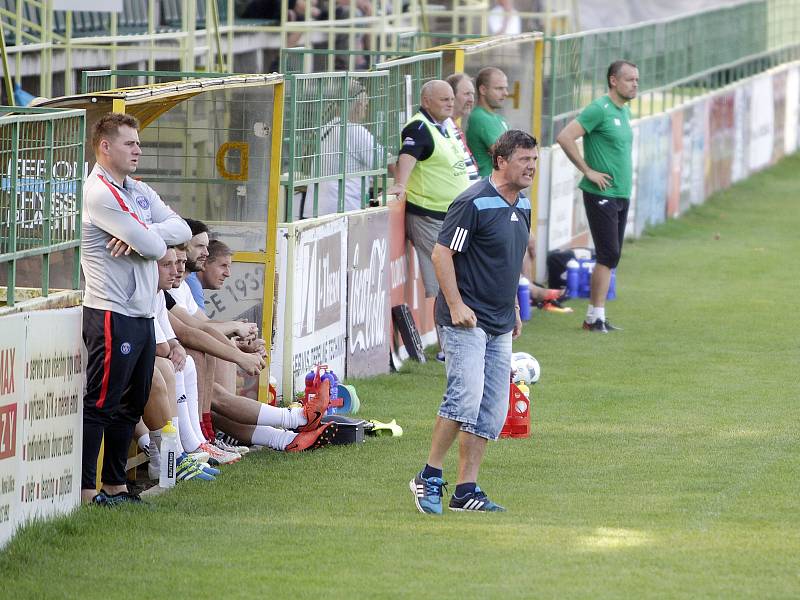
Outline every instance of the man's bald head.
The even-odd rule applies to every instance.
[[[435,120],[440,123],[453,116],[454,96],[451,86],[446,81],[440,80],[432,80],[425,83],[421,89],[421,105],[430,115]]]

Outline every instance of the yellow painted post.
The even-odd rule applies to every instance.
[[[462,48],[456,48],[454,51],[454,73],[460,73],[464,72],[465,58],[465,50]]]

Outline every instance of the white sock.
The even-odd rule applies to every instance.
[[[161,440],[162,440],[161,433],[161,429],[156,430],[151,430],[149,433],[151,440],[160,452]]]
[[[605,320],[605,311],[604,306],[600,306],[602,307],[595,307],[594,310],[594,320],[596,321],[598,320],[604,322]]]
[[[150,444],[150,437],[149,433],[145,433],[140,437],[138,438],[137,443],[138,447],[143,450],[147,448]]]
[[[196,437],[202,441],[206,439],[200,426],[197,378],[197,373],[195,364],[191,356],[187,356],[186,364],[183,370],[183,374],[185,390],[190,417],[191,425]]]
[[[275,407],[267,404],[262,404],[257,419],[257,425],[277,427],[284,429],[294,429],[306,424],[307,420],[304,415],[302,407],[288,409]]]
[[[587,322],[592,323],[594,319],[594,306],[590,303],[587,308],[586,318],[585,319]]]
[[[298,434],[294,432],[267,426],[256,426],[251,439],[252,444],[266,446],[275,450],[284,450],[295,438]]]
[[[183,372],[175,372],[175,378],[177,401],[179,428],[179,437],[184,448],[189,450],[190,452],[196,450],[203,441],[198,439],[191,425],[191,419],[185,389],[184,375]]]

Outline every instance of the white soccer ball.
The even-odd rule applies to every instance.
[[[527,384],[532,385],[539,381],[541,373],[541,368],[539,363],[534,357],[527,353],[521,352],[512,354],[512,368],[515,372],[514,381],[516,383],[520,380],[524,380]]]

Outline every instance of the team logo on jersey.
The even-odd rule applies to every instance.
[[[132,348],[130,343],[126,342],[123,342],[120,347],[120,352],[124,355],[128,355],[131,351]]]
[[[512,222],[518,222],[519,220],[519,218],[517,216],[516,212],[512,212],[510,220]]]
[[[402,146],[415,146],[415,141],[412,137],[408,137],[403,140]]]
[[[618,118],[614,118],[614,122],[616,126],[621,126],[621,120]]]
[[[138,196],[136,199],[137,204],[143,209],[145,209],[145,210],[149,208],[150,204],[149,200],[144,196]]]

